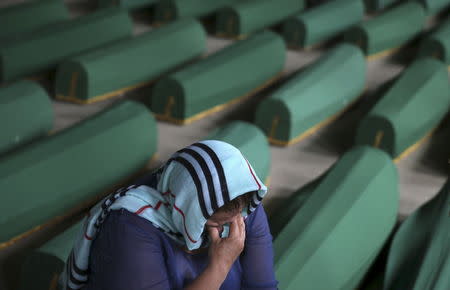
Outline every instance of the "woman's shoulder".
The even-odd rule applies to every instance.
[[[110,230],[117,230],[123,233],[130,234],[135,234],[147,239],[157,241],[164,237],[164,233],[157,228],[148,220],[140,216],[125,209],[121,209],[117,210],[110,211],[108,218],[105,222]]]

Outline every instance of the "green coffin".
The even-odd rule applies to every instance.
[[[291,16],[298,14],[304,7],[304,0],[251,0],[249,1],[242,1],[229,5],[218,12],[216,20],[216,34],[220,36],[228,36],[235,37],[244,36],[267,27],[274,25]]]
[[[69,19],[69,14],[62,0],[35,0],[7,7],[0,10],[0,39],[3,38],[16,37],[21,34],[38,30],[49,25]]]
[[[3,124],[0,134],[0,155],[20,145],[25,144],[37,138],[46,135],[52,129],[54,116],[53,109],[50,99],[45,90],[39,84],[29,81],[22,81],[13,84],[7,87],[0,88],[0,123]]]
[[[98,2],[98,6],[99,8],[112,7],[112,6],[119,7],[131,10],[142,8],[149,7],[159,2],[161,0],[97,0]]]
[[[269,145],[265,136],[260,129],[252,124],[241,121],[234,121],[214,131],[205,139],[210,140],[219,140],[231,144],[240,150],[252,166],[261,180],[264,181],[268,179],[270,171],[271,158]]]
[[[0,185],[3,190],[0,196],[0,229],[0,249],[8,246],[18,239],[59,217],[64,216],[82,204],[94,199],[105,190],[121,182],[146,164],[156,150],[156,122],[144,105],[129,101],[118,104],[107,110],[64,131],[51,136],[4,157],[0,161]]]
[[[255,122],[266,134],[272,144],[281,145],[288,145],[300,141],[331,121],[361,95],[365,88],[366,72],[366,62],[364,56],[358,47],[347,44],[341,44],[308,68],[295,76],[278,90],[270,97],[261,102],[256,111]]]
[[[354,148],[342,157],[327,174],[300,209],[278,235],[274,241],[275,259],[275,270],[280,289],[325,289],[329,290],[338,289],[355,289],[381,249],[396,221],[399,198],[397,174],[396,168],[387,154],[379,150],[364,146]]]
[[[320,177],[308,183],[295,192],[289,197],[283,203],[276,212],[269,220],[270,228],[271,233],[275,239],[278,235],[301,208],[311,196],[323,179],[323,177]]]
[[[0,47],[0,80],[9,81],[22,77],[41,72],[53,68],[61,61],[69,57],[105,44],[130,36],[132,32],[132,22],[126,11],[122,11],[119,9],[106,9],[103,11],[93,13],[83,17],[61,23],[56,26],[52,27],[18,40],[6,43]]]
[[[122,40],[114,44],[99,48],[68,60],[63,63],[58,67],[55,84],[56,98],[81,103],[89,103],[105,99],[110,97],[144,85],[171,69],[193,58],[201,55],[206,50],[206,34],[201,24],[194,20],[182,20],[156,30],[145,33],[135,37]]]
[[[172,21],[176,19],[187,17],[203,17],[208,15],[227,5],[232,4],[238,0],[213,0],[215,1],[207,0],[163,0],[158,3],[155,8],[154,16],[156,22],[161,23]]]
[[[21,270],[21,277],[20,290],[27,290],[31,289],[36,290],[42,290],[57,289],[56,287],[59,276],[62,271],[66,261],[73,247],[76,235],[82,230],[82,222],[79,222],[59,235],[49,241],[39,248],[31,252],[26,258]]]
[[[440,59],[450,67],[450,18],[443,23],[441,25],[438,30],[425,39],[422,43],[419,52],[419,56],[429,56],[434,57]]]
[[[368,12],[373,12],[382,10],[393,4],[404,0],[363,0],[365,6],[365,10]]]
[[[269,83],[280,73],[283,68],[285,60],[285,44],[281,37],[272,32],[266,31],[257,34],[245,40],[240,41],[206,58],[164,78],[155,84],[151,98],[151,107],[159,119],[181,124],[186,124],[220,110],[233,103],[238,101],[243,97]]]
[[[351,0],[341,1],[331,1],[304,12],[284,22],[282,28],[282,32],[285,39],[289,46],[294,47],[307,47],[315,45],[329,39],[361,21],[364,14],[364,7],[361,0]]]
[[[422,290],[450,290],[450,179],[447,182],[439,193],[431,200],[417,210],[406,219],[396,234],[390,249],[384,283],[384,290],[399,289]]]
[[[445,8],[450,8],[450,0],[420,0],[421,4],[422,2],[423,4],[428,12],[428,13],[433,14],[438,13],[442,10],[447,9]]]
[[[356,144],[365,144],[380,148],[390,154],[392,158],[401,158],[411,151],[416,147],[419,141],[427,136],[438,124],[450,108],[450,89],[446,67],[442,62],[429,58],[423,58],[416,61],[409,67],[405,71],[389,90],[361,122],[357,130],[356,139]]]
[[[424,9],[420,3],[414,2],[409,2],[399,5],[367,21],[365,21],[355,26],[346,32],[344,38],[349,42],[356,44],[362,48],[366,55],[371,56],[381,53],[385,54],[391,50],[398,48],[414,38],[422,31],[426,18],[426,14]]]

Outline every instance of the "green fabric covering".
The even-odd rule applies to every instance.
[[[343,31],[362,20],[364,13],[364,7],[361,0],[356,0],[338,1],[334,0],[321,5],[298,15],[284,22],[282,28],[283,35],[289,46],[300,47],[305,47],[315,45],[328,39]]]
[[[208,15],[227,5],[232,4],[238,0],[213,0],[215,1],[207,0],[165,0],[161,1],[156,5],[154,15],[156,22],[167,22],[172,21],[179,18],[188,17],[203,17]]]
[[[373,12],[382,10],[393,4],[404,0],[363,0],[365,6],[365,10],[368,12]]]
[[[136,9],[149,7],[159,2],[161,0],[98,0],[98,6],[99,8],[112,7],[112,6],[119,7],[132,10]]]
[[[322,182],[323,178],[324,177],[320,177],[308,183],[295,192],[283,202],[278,211],[271,217],[269,221],[271,233],[275,239],[278,235],[295,215],[302,207],[310,197],[312,193],[316,190],[317,186]]]
[[[384,290],[399,289],[422,290],[446,290],[450,289],[450,220],[449,216],[450,208],[450,179],[447,182],[438,194],[431,200],[417,210],[405,220],[396,234],[390,249],[384,283]]]
[[[16,147],[46,134],[52,129],[54,116],[53,109],[50,99],[45,90],[39,84],[29,81],[22,81],[13,84],[7,87],[0,88],[0,123],[3,124],[0,134],[0,154],[4,153]]]
[[[435,127],[450,109],[450,89],[446,67],[440,61],[429,58],[423,58],[416,61],[409,67],[405,71],[384,96],[376,104],[362,121],[357,130],[356,143],[361,144],[373,145],[384,150],[394,158],[399,156],[402,152],[422,138]]]
[[[79,99],[85,101],[118,90],[139,85],[150,81],[174,67],[202,54],[206,49],[206,34],[201,24],[194,20],[182,20],[156,30],[145,33],[133,38],[120,41],[114,44],[105,46],[70,59],[59,66],[56,78],[56,95]],[[121,73],[116,73],[119,68]]]
[[[283,69],[286,51],[284,42],[281,37],[272,32],[264,31],[245,40],[239,41],[226,48],[163,79],[155,84],[151,99],[152,110],[159,115],[165,115],[177,120],[186,120],[191,117],[214,107],[237,99],[262,85],[275,76]],[[171,99],[173,99],[173,107],[166,106]]]
[[[341,111],[360,96],[364,89],[366,77],[366,62],[364,56],[358,47],[342,43],[305,70],[299,73],[281,87],[270,97],[261,102],[256,111],[255,122],[269,137],[271,142],[281,145],[288,145],[288,142],[298,140],[305,132]]]
[[[433,14],[438,13],[442,10],[447,9],[445,8],[450,8],[450,0],[420,0],[420,2],[424,5],[428,12],[428,13]]]
[[[354,148],[342,157],[327,174],[300,209],[278,235],[274,242],[276,275],[278,280],[280,289],[311,289],[311,284],[316,289],[353,289],[359,282],[381,249],[396,221],[399,198],[397,173],[396,168],[388,155],[381,151],[370,147],[363,146]]]
[[[241,121],[234,121],[214,131],[205,139],[212,140],[220,140],[231,144],[240,150],[253,167],[260,179],[264,182],[269,177],[271,160],[269,145],[265,136],[260,129],[252,124]]]
[[[437,31],[433,33],[422,42],[419,52],[419,56],[431,56],[440,59],[449,66],[450,64],[450,17],[445,22],[441,24]]]
[[[73,247],[75,238],[78,232],[80,232],[82,228],[82,222],[79,222],[49,241],[39,248],[34,250],[29,254],[27,256],[22,266],[21,273],[21,277],[22,277],[19,290],[45,290],[52,289],[51,286],[55,277],[59,277],[59,275],[62,271],[68,256]]]
[[[132,32],[132,22],[126,11],[122,11],[119,9],[105,9],[105,10],[72,20],[61,23],[55,26],[12,42],[6,43],[0,47],[0,80],[9,81],[53,68],[61,61],[71,56],[96,47],[130,36]]]
[[[55,24],[58,22],[66,20],[69,18],[69,14],[62,0],[34,0],[0,9],[0,38],[16,37],[20,34],[38,30],[51,24]]]
[[[248,0],[234,3],[222,9],[217,13],[216,26],[216,33],[231,36],[246,35],[281,22],[282,20],[299,13],[304,7],[304,0]]]
[[[4,157],[0,161],[0,185],[3,189],[0,199],[0,210],[2,214],[0,218],[0,243],[5,242],[37,226],[48,222],[57,216],[62,216],[82,203],[97,196],[107,189],[121,181],[145,165],[156,150],[156,122],[144,105],[129,101],[118,104],[107,110],[64,131],[51,136]]]
[[[399,47],[412,39],[422,31],[426,18],[425,10],[420,3],[414,2],[408,2],[399,5],[367,21],[360,23],[345,33],[345,39],[360,46],[365,51],[366,55],[370,55],[390,49]]]

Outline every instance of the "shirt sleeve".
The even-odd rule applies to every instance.
[[[275,278],[273,263],[274,261],[272,239],[266,215],[262,205],[259,205],[254,212],[250,215],[246,221],[246,238],[244,252],[241,254],[240,259],[243,271],[242,289],[277,289],[278,282]]]
[[[92,275],[94,279],[92,286],[87,289],[110,289],[113,290],[132,289],[141,290],[154,289],[161,290],[170,289],[170,285],[168,280],[167,269],[164,259],[161,242],[157,235],[151,235],[142,223],[138,219],[140,217],[134,217],[126,211],[120,210],[116,212],[111,212],[110,220],[104,224],[100,233],[102,235],[97,237],[96,242],[93,262],[93,271]],[[101,286],[103,288],[97,288],[96,285]]]

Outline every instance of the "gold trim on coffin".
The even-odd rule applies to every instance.
[[[336,113],[328,118],[315,125],[299,135],[292,139],[288,141],[279,140],[272,137],[275,134],[276,128],[278,124],[279,116],[275,116],[272,122],[271,135],[268,136],[268,141],[269,139],[270,144],[274,145],[283,146],[288,146],[299,142],[303,140],[334,121],[350,108],[353,105],[364,95],[366,90],[364,90],[362,94],[354,100],[341,110]]]
[[[379,59],[386,56],[394,54],[396,52],[402,48],[403,47],[396,47],[394,48],[385,50],[368,56],[366,56],[367,61],[371,61]]]
[[[136,89],[150,84],[154,82],[154,80],[150,80],[152,81],[147,81],[139,83],[135,85],[130,86],[120,89],[101,95],[85,100],[77,98],[73,96],[57,95],[55,98],[59,100],[72,102],[78,104],[89,104],[105,100],[127,92]]]
[[[214,34],[215,37],[227,39],[232,40],[242,40],[248,38],[249,35],[248,34],[234,35],[229,34],[221,32],[219,33]]]
[[[155,116],[158,120],[165,121],[179,125],[186,125],[203,118],[212,114],[223,110],[227,108],[232,105],[244,100],[246,98],[254,95],[260,91],[268,87],[277,81],[282,77],[283,73],[281,72],[274,77],[270,79],[260,86],[246,94],[240,97],[233,99],[226,103],[222,104],[216,106],[199,113],[186,119],[178,119],[170,116],[170,110],[175,103],[173,96],[168,97],[167,103],[166,105],[164,114],[155,114]]]
[[[0,243],[0,250],[2,250],[13,245],[17,242],[23,239],[40,230],[57,224],[77,214],[82,212],[90,207],[100,200],[107,194],[111,192],[111,189],[117,188],[124,185],[134,178],[140,175],[147,170],[148,166],[157,159],[157,153],[152,155],[152,156],[143,168],[138,171],[114,186],[110,187],[110,189],[106,191],[101,194],[89,199],[86,201],[75,207],[66,214],[61,215],[57,216],[42,224],[34,227],[29,230],[22,233],[12,238],[7,241]]]
[[[398,163],[399,162],[414,152],[424,143],[432,136],[438,127],[437,125],[436,127],[431,130],[424,136],[415,143],[407,148],[394,159],[394,163]]]

